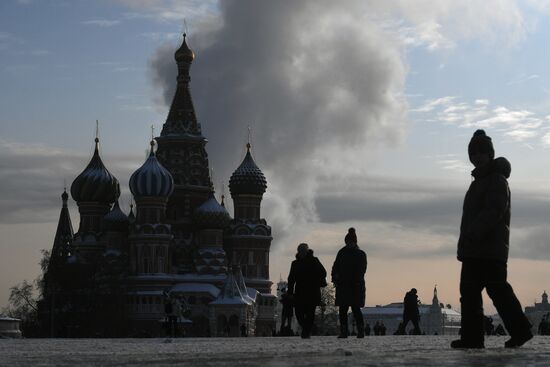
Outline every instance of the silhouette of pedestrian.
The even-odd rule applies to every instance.
[[[504,158],[494,159],[494,150],[491,138],[482,130],[476,130],[468,146],[469,159],[475,168],[472,172],[473,180],[465,196],[458,244],[457,259],[462,262],[460,285],[461,303],[461,338],[452,342],[451,348],[484,348],[483,309],[481,291],[485,288],[511,337],[505,344],[506,348],[519,347],[532,338],[531,327],[511,286],[507,281],[507,265],[509,246],[510,206],[510,192],[507,180],[511,171],[510,163]]]
[[[403,322],[400,322],[396,330],[393,335],[402,335],[406,334],[404,332]]]
[[[364,330],[364,332],[366,336],[370,336],[371,332],[371,328],[369,324],[370,323],[365,323]]]
[[[419,327],[419,323],[420,315],[418,305],[418,301],[417,290],[413,287],[408,293],[407,291],[404,298],[404,302],[403,321],[401,325],[400,323],[401,329],[400,334],[406,334],[406,327],[410,321],[413,323],[415,335],[420,335],[421,331]]]
[[[487,336],[494,335],[494,329],[493,320],[491,317],[485,316],[484,319],[484,327],[485,333]]]
[[[373,328],[374,334],[375,336],[379,336],[381,331],[380,329],[381,327],[379,321],[376,321],[376,322]]]
[[[386,334],[387,329],[385,325],[382,320],[382,322],[380,324],[380,334],[381,336],[385,336]]]
[[[351,308],[357,327],[357,338],[364,338],[364,321],[360,308],[364,306],[365,302],[365,284],[364,277],[367,266],[367,258],[365,252],[360,249],[357,244],[357,236],[354,228],[349,228],[347,235],[345,237],[345,246],[339,250],[333,265],[331,274],[336,290],[335,302],[339,309],[340,333],[338,338],[347,338],[348,334],[348,318],[347,313],[349,308]]]
[[[286,288],[282,289],[281,298],[279,302],[282,304],[282,317],[280,330],[280,334],[286,336],[290,335],[288,331],[292,328],[293,307],[293,303],[292,298],[288,293]]]
[[[549,320],[550,314],[548,313],[544,315],[541,320],[538,327],[538,334],[541,335],[549,335],[550,333],[550,324]]]
[[[506,335],[506,331],[505,331],[503,326],[500,323],[495,329],[495,335],[500,336],[504,336]]]
[[[245,324],[241,324],[240,328],[241,336],[242,337],[247,337],[248,335],[247,330]]]
[[[326,286],[326,270],[317,258],[313,256],[313,250],[309,249],[308,244],[302,243],[297,248],[296,260],[292,262],[288,278],[288,293],[293,296],[296,317],[302,329],[301,338],[310,338],[312,329],[314,323],[315,309],[321,302],[321,295],[320,288]]]

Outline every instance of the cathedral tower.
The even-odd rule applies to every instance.
[[[175,58],[178,68],[177,85],[175,94],[166,121],[163,126],[160,136],[156,138],[158,145],[157,157],[159,161],[172,175],[175,185],[174,193],[170,197],[167,204],[167,220],[172,226],[173,233],[177,239],[189,238],[191,230],[191,218],[194,210],[209,198],[211,182],[209,174],[208,157],[205,148],[207,141],[201,131],[201,126],[197,121],[189,86],[190,80],[190,68],[195,56],[192,50],[188,47],[185,33],[183,42],[180,48],[175,52]]]
[[[130,238],[130,261],[133,274],[171,273],[171,257],[170,244],[173,237],[170,230],[170,226],[165,223],[166,202],[174,189],[174,183],[171,175],[158,161],[154,152],[154,141],[151,141],[151,148],[150,155],[142,166],[132,174],[129,184],[130,189],[135,199],[137,210],[137,215]]]
[[[77,252],[83,255],[86,254],[98,253],[104,248],[99,239],[101,234],[103,217],[110,211],[112,205],[118,198],[120,194],[119,182],[107,169],[104,165],[99,154],[99,140],[96,135],[95,142],[95,148],[92,158],[86,168],[76,177],[71,186],[71,194],[73,198],[77,203],[80,215],[80,223],[78,231],[75,237],[74,247]]]
[[[231,223],[225,242],[225,248],[231,264],[240,265],[247,284],[262,293],[270,293],[272,283],[269,279],[269,255],[271,240],[271,228],[261,216],[261,202],[267,187],[267,182],[263,173],[256,164],[251,154],[251,146],[248,142],[246,156],[240,165],[233,173],[229,182],[229,188],[234,204],[234,218]]]

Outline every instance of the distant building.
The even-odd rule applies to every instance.
[[[149,157],[129,178],[129,186],[136,205],[127,215],[119,206],[119,181],[108,171],[99,154],[99,140],[96,135],[94,153],[88,165],[73,181],[70,192],[78,207],[80,218],[79,230],[74,234],[67,205],[68,193],[62,193],[62,208],[45,281],[44,298],[40,305],[41,318],[46,334],[59,337],[82,336],[164,336],[169,329],[195,336],[271,335],[275,327],[276,297],[271,294],[269,263],[271,228],[261,216],[261,202],[267,187],[267,180],[252,158],[250,143],[244,159],[229,179],[229,188],[234,204],[233,218],[225,208],[223,194],[220,203],[215,197],[209,169],[206,141],[196,117],[190,91],[190,68],[195,56],[188,46],[184,35],[183,43],[175,54],[178,71],[176,92],[160,135],[152,140]],[[155,140],[159,148],[155,152]]]
[[[541,296],[541,302],[537,303],[535,302],[533,306],[529,306],[525,307],[525,313],[532,325],[534,330],[538,330],[537,329],[544,316],[550,313],[550,304],[548,301],[548,296],[545,290]]]
[[[436,289],[435,287],[431,305],[419,304],[420,320],[420,330],[428,335],[455,335],[459,333],[461,316],[459,312],[451,308],[450,305],[445,306],[439,302]],[[397,302],[382,306],[368,307],[361,308],[365,322],[369,324],[372,329],[376,322],[383,322],[387,329],[386,334],[392,334],[398,329],[399,325],[403,320],[403,302]],[[409,322],[408,328],[413,328]]]
[[[20,330],[20,324],[21,320],[19,319],[0,315],[0,338],[21,338],[22,334]]]

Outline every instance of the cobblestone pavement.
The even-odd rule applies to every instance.
[[[520,349],[504,349],[505,337],[488,337],[485,350],[453,350],[448,346],[453,337],[445,336],[389,336],[377,337],[371,336],[364,339],[327,337],[314,337],[305,341],[297,337],[255,338],[195,338],[173,339],[44,339],[0,340],[0,366],[132,366],[136,365],[151,366],[236,366],[240,367],[255,366],[269,367],[284,366],[448,366],[550,366],[550,337],[536,337]]]

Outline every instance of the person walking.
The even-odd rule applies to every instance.
[[[282,314],[280,331],[280,335],[285,336],[290,336],[292,332],[292,320],[294,312],[293,309],[293,303],[291,297],[288,293],[286,288],[283,288],[281,294],[281,298],[279,302],[282,304]]]
[[[469,159],[475,168],[472,172],[473,180],[465,196],[457,252],[457,258],[462,264],[460,280],[461,310],[461,338],[450,343],[452,348],[484,348],[484,336],[483,309],[481,292],[485,288],[511,337],[505,344],[506,348],[519,347],[532,338],[531,327],[511,286],[507,281],[507,264],[509,248],[510,212],[510,190],[507,180],[511,172],[510,163],[504,158],[494,158],[495,154],[491,138],[482,130],[476,130],[468,146]]]
[[[401,329],[399,334],[403,335],[407,335],[406,331],[406,327],[410,320],[413,324],[414,328],[414,335],[420,335],[421,333],[419,326],[420,315],[418,305],[418,301],[417,290],[413,287],[408,293],[407,291],[404,300],[403,321],[400,325]]]
[[[310,338],[312,329],[314,323],[315,309],[321,302],[321,295],[320,288],[326,286],[326,270],[317,258],[313,256],[313,252],[306,243],[301,243],[297,249],[296,259],[292,263],[288,278],[288,294],[293,297],[296,318],[302,329],[301,338]]]
[[[351,308],[357,328],[357,338],[364,338],[364,320],[360,308],[365,306],[365,284],[364,277],[367,267],[367,258],[365,252],[359,249],[357,242],[357,236],[354,228],[349,228],[347,235],[345,237],[345,246],[341,249],[338,252],[331,271],[332,280],[336,289],[335,303],[339,308],[340,331],[339,338],[347,338],[349,333],[348,328],[348,309]]]

